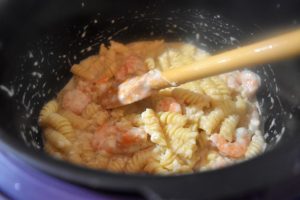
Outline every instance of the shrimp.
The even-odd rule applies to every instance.
[[[115,75],[116,80],[121,81],[123,81],[135,75],[140,75],[147,72],[147,68],[141,58],[137,56],[131,55],[126,58],[123,64]]]
[[[149,146],[147,139],[147,133],[141,128],[121,125],[117,123],[113,122],[107,122],[99,129],[95,132],[92,144],[95,150],[103,150],[109,153],[121,154],[132,153],[147,147]]]
[[[154,109],[158,112],[177,112],[182,113],[181,105],[173,98],[171,97],[165,97],[159,101],[156,106],[156,109]]]
[[[114,87],[114,82],[112,81],[108,81],[100,84],[99,83],[95,85],[96,89],[98,96],[101,96],[107,93],[111,87]]]
[[[251,140],[251,136],[246,128],[238,128],[236,131],[236,141],[231,143],[226,141],[226,140],[222,135],[218,134],[213,134],[210,138],[210,139],[215,146],[217,147],[221,154],[223,154],[223,155],[235,158],[239,158],[243,156],[247,150],[247,148]]]
[[[235,72],[230,72],[225,74],[219,75],[226,80],[227,80],[227,84],[229,88],[234,90],[239,91],[241,88],[241,83],[240,76],[241,72],[239,71],[233,71]]]
[[[63,108],[71,111],[77,114],[81,114],[82,112],[85,108],[91,101],[91,98],[87,95],[81,91],[77,89],[72,89],[74,90],[70,90],[65,93],[62,100],[62,104]]]
[[[78,80],[76,88],[81,91],[87,94],[91,93],[93,90],[93,86],[91,82],[86,81],[82,80]]]
[[[227,83],[228,87],[237,91],[241,91],[242,95],[248,97],[253,97],[256,92],[258,89],[261,83],[260,77],[256,74],[253,72],[249,70],[243,70],[242,72],[238,71],[230,73],[227,76]]]
[[[243,70],[245,71],[242,71],[240,76],[242,88],[242,94],[243,94],[248,97],[253,97],[258,89],[260,87],[261,83],[260,77],[256,74],[248,70]]]

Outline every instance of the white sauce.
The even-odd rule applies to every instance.
[[[15,89],[11,88],[6,87],[8,86],[0,85],[0,89],[5,92],[6,92],[9,97],[13,97],[14,95],[14,90]]]

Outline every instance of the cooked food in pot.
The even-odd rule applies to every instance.
[[[168,43],[161,41],[134,42],[126,45],[112,41],[109,49],[101,44],[99,54],[91,56],[77,64],[72,65],[71,71],[74,76],[64,88],[58,93],[57,97],[45,104],[40,113],[39,122],[42,127],[46,151],[55,157],[88,167],[118,172],[127,173],[172,174],[195,172],[222,167],[248,159],[264,151],[265,143],[261,130],[259,111],[256,101],[256,92],[260,85],[260,77],[252,71],[245,70],[232,72],[187,83],[182,85],[161,90],[146,99],[136,103],[112,109],[105,109],[103,105],[109,104],[108,98],[118,89],[119,84],[128,79],[155,69],[162,71],[181,66],[209,56],[208,53],[190,44],[182,43]]]

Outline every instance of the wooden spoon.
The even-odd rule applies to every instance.
[[[255,65],[278,60],[294,56],[300,53],[300,29],[278,36],[274,37],[239,48],[215,55],[188,65],[168,70],[160,73],[158,70],[153,70],[141,76],[135,77],[125,81],[119,87],[116,96],[107,97],[108,99],[112,99],[112,101],[104,101],[104,106],[107,108],[112,108],[132,103],[138,101],[147,97],[157,90],[172,86],[177,86],[184,83],[195,80],[239,69],[245,66],[251,67],[255,67]]]

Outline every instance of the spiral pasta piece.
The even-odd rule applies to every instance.
[[[204,92],[200,85],[201,81],[202,80],[198,80],[194,81],[188,82],[184,84],[182,84],[179,86],[177,87],[180,88],[186,89],[199,94],[204,95]]]
[[[44,148],[45,152],[49,153],[51,155],[55,158],[59,159],[63,159],[65,158],[62,152],[53,145],[52,144],[47,142],[47,143],[44,144]]]
[[[245,158],[250,158],[258,155],[264,151],[266,144],[262,135],[259,131],[258,132],[254,134],[245,154]]]
[[[146,60],[145,58],[145,63],[148,69],[151,70],[156,68],[155,60],[152,58],[147,58]]]
[[[94,152],[95,152],[91,144],[92,138],[93,138],[93,134],[87,132],[85,133],[82,132],[81,134],[78,134],[78,141],[80,141],[77,148],[79,148],[81,152],[80,151],[80,155],[84,163],[87,163],[95,159],[96,156]]]
[[[159,119],[156,115],[154,111],[151,109],[146,109],[142,114],[142,118],[144,125],[145,130],[150,136],[150,140],[154,143],[158,144],[162,146],[166,146],[167,144],[165,136],[163,131],[160,125]]]
[[[89,121],[82,117],[70,111],[66,110],[63,111],[59,113],[61,114],[61,115],[67,119],[68,119],[71,124],[74,128],[83,129],[88,128],[86,127],[90,124]]]
[[[169,149],[168,149],[161,155],[160,164],[161,166],[169,171],[170,174],[170,172],[174,173],[174,172],[178,173],[183,172],[187,172],[191,171],[191,168],[188,166],[184,164],[184,162],[177,157],[176,154]]]
[[[197,48],[193,45],[189,44],[186,44],[182,45],[179,49],[179,50],[183,56],[187,57],[194,58],[194,57],[197,52]]]
[[[85,59],[78,64],[74,64],[71,68],[71,72],[74,74],[87,80],[91,80],[95,79],[95,69],[92,67],[97,66],[98,63],[96,63],[99,59],[99,57],[97,56],[91,56],[86,59]],[[100,69],[97,68],[99,71],[101,68]],[[103,71],[103,68],[102,69]]]
[[[51,127],[59,132],[68,138],[69,136],[73,134],[73,129],[71,124],[66,118],[62,116],[57,113],[51,113],[45,120],[45,125]]]
[[[232,142],[233,142],[234,138],[235,131],[239,122],[239,116],[237,115],[231,115],[226,118],[225,119],[222,123],[220,129],[220,135],[222,135],[227,141]]]
[[[240,115],[241,116],[247,115],[246,114],[248,110],[248,102],[240,97],[238,95],[237,100],[235,103],[236,109],[236,113]]]
[[[161,174],[169,174],[168,170],[163,167],[162,166],[159,161],[159,159],[157,155],[156,158],[153,154],[149,159],[147,164],[146,165],[143,170],[148,173],[154,174],[152,173]]]
[[[209,107],[210,103],[210,98],[205,95],[198,94],[194,92],[185,89],[179,88],[174,88],[176,89],[172,90],[172,96],[176,99],[181,100],[185,103],[189,105],[192,104],[194,104],[201,108],[208,107]]]
[[[42,124],[46,121],[45,120],[49,115],[58,111],[58,102],[56,100],[52,100],[50,101],[44,105],[40,113],[39,118],[39,123]]]
[[[109,115],[107,111],[103,110],[100,111],[95,114],[94,114],[93,118],[92,118],[95,123],[99,126],[103,125],[109,118]]]
[[[89,103],[91,104],[88,104],[85,108],[82,113],[82,116],[87,119],[91,119],[100,109],[100,106],[94,103]]]
[[[227,99],[223,100],[216,100],[212,101],[213,106],[222,110],[225,116],[230,116],[228,115],[236,114],[237,112],[236,104],[233,100]]]
[[[109,171],[118,172],[124,172],[124,170],[128,160],[129,160],[129,157],[125,156],[115,156],[111,158],[107,166],[107,168]]]
[[[200,128],[206,131],[206,133],[210,135],[219,125],[224,118],[225,117],[224,112],[220,109],[217,108],[211,112],[206,116],[202,116],[200,122]]]
[[[128,161],[126,165],[125,170],[126,172],[135,173],[133,172],[138,172],[142,171],[142,170],[146,165],[148,163],[148,159],[149,159],[152,153],[152,148],[150,148],[148,149],[142,150],[135,153],[134,154]]]
[[[63,135],[61,133],[49,128],[47,128],[44,132],[44,136],[46,140],[50,143],[56,148],[62,151],[68,151],[71,145],[71,142]]]
[[[198,107],[194,106],[186,106],[185,109],[185,114],[187,117],[190,123],[196,126],[196,128],[199,128],[199,123],[201,118],[204,114],[203,110],[200,110]]]
[[[228,87],[225,81],[219,77],[209,77],[211,78],[206,78],[201,80],[200,85],[202,89],[203,89],[205,93],[214,99],[220,100],[225,99],[231,99],[231,96],[232,92]]]
[[[158,113],[159,118],[161,123],[164,124],[171,124],[175,126],[183,127],[187,122],[187,117],[178,113],[174,112],[162,112]]]
[[[95,169],[106,169],[109,162],[110,158],[102,155],[97,155],[92,159],[91,159],[86,162],[87,166],[89,166]]]
[[[234,114],[238,114],[240,117],[245,115],[247,111],[248,108],[247,101],[239,97],[238,97],[236,101],[230,100],[231,99],[217,100],[213,100],[212,103],[213,106],[219,108],[223,111],[225,116],[231,115]]]
[[[170,146],[173,151],[178,155],[186,160],[190,159],[195,151],[197,147],[196,146],[196,141],[198,136],[198,132],[194,131],[193,131],[189,128],[184,128],[175,126],[172,124],[173,125],[168,125],[165,127],[166,131],[166,133],[170,139]]]

